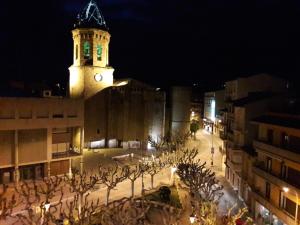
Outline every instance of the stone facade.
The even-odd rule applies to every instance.
[[[154,88],[148,85],[138,81],[130,79],[120,81],[116,81],[114,86],[107,88],[85,101],[85,141],[88,147],[90,142],[102,140],[105,140],[105,146],[108,147],[109,140],[117,140],[119,147],[122,142],[135,141],[143,142],[143,146],[146,146],[148,134],[155,138],[164,135],[165,101],[165,93]]]
[[[187,87],[182,87],[176,86],[171,88],[171,133],[178,132],[182,133],[186,133],[190,131],[191,106],[191,96],[192,92],[191,88]]]
[[[87,99],[105,88],[113,85],[113,75],[114,69],[109,66],[109,49],[110,35],[108,32],[98,29],[79,28],[72,31],[73,37],[74,46],[74,50],[73,65],[69,68],[70,74],[69,86],[70,98],[82,98]]]

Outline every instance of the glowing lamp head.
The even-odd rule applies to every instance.
[[[48,211],[50,207],[50,203],[48,202],[47,201],[44,205],[44,206],[46,213]]]
[[[287,187],[283,187],[283,191],[286,193],[289,192],[289,188]]]
[[[174,174],[177,170],[177,168],[176,167],[172,167],[171,169],[171,173]]]
[[[197,218],[193,215],[191,215],[190,218],[190,222],[191,224],[195,223],[196,219]]]

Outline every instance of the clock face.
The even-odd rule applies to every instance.
[[[102,81],[102,75],[100,74],[96,74],[94,77],[95,81],[99,82]]]

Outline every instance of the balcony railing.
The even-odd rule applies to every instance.
[[[227,160],[226,163],[226,165],[232,169],[233,171],[237,172],[241,172],[242,170],[242,165],[241,163],[237,163],[230,160]]]
[[[254,199],[274,214],[282,221],[287,224],[295,224],[294,219],[294,217],[287,213],[284,209],[280,208],[271,202],[266,198],[265,198],[264,194],[259,191],[259,189],[253,188],[252,187],[251,195]]]
[[[271,144],[264,141],[259,140],[255,140],[254,142],[253,140],[253,147],[258,151],[263,150],[261,151],[265,151],[285,159],[287,159],[300,163],[300,154],[298,153],[296,153],[290,150],[284,149],[280,147],[272,145]]]
[[[78,151],[72,150],[67,150],[69,151],[60,152],[56,152],[52,153],[52,158],[54,159],[63,158],[74,157],[79,156],[82,154]]]
[[[291,189],[295,189],[299,194],[300,192],[300,187],[295,185],[294,183],[286,179],[281,177],[276,174],[272,173],[271,171],[267,171],[266,167],[261,163],[257,162],[259,163],[255,163],[252,169],[253,172],[259,176],[280,187],[287,187]]]

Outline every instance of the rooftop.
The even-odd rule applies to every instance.
[[[103,16],[95,0],[90,0],[90,1],[85,7],[82,12],[78,14],[77,18],[77,22],[74,25],[75,28],[96,28],[104,30],[108,30],[108,28],[105,21]]]
[[[232,102],[234,105],[235,106],[242,106],[265,99],[269,98],[275,95],[273,94],[275,93],[265,92],[251,92],[253,93],[249,93],[249,95],[247,97],[232,101]]]

